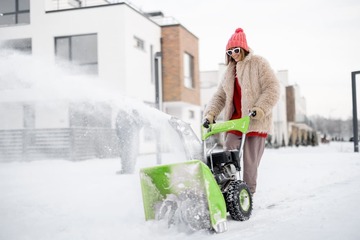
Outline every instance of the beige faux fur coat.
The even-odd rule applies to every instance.
[[[272,110],[279,98],[280,86],[274,72],[271,68],[267,60],[260,56],[254,55],[250,49],[250,52],[243,61],[230,63],[227,68],[223,79],[219,85],[217,90],[207,105],[204,112],[204,117],[211,114],[215,119],[223,109],[224,111],[224,121],[229,120],[234,112],[233,99],[235,75],[235,67],[241,91],[242,116],[247,116],[250,110],[255,108],[263,110],[264,116],[260,119],[252,119],[250,123],[249,132],[271,133],[272,127]]]

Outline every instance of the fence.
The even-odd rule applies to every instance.
[[[59,159],[80,160],[94,158],[105,158],[119,156],[119,145],[114,129],[104,128],[60,128],[58,129],[29,129],[7,130],[0,130],[0,161],[11,161],[15,160],[26,161],[37,159]]]

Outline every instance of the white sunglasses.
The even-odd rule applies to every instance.
[[[233,53],[238,53],[236,54],[240,53],[241,48],[235,48],[231,50],[227,50],[226,53],[230,56],[232,56]]]

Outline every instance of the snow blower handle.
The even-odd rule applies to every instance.
[[[243,133],[246,133],[248,129],[250,121],[250,116],[254,116],[254,112],[250,112],[249,115],[239,119],[230,120],[228,121],[210,124],[208,124],[208,128],[202,127],[202,140],[204,141],[214,134],[216,134],[233,130],[235,130],[239,131]]]

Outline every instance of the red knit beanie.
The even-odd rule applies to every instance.
[[[245,33],[244,33],[242,28],[237,28],[234,33],[229,40],[226,46],[226,50],[228,50],[231,48],[236,47],[240,47],[247,51],[249,51],[249,47],[248,47]]]

